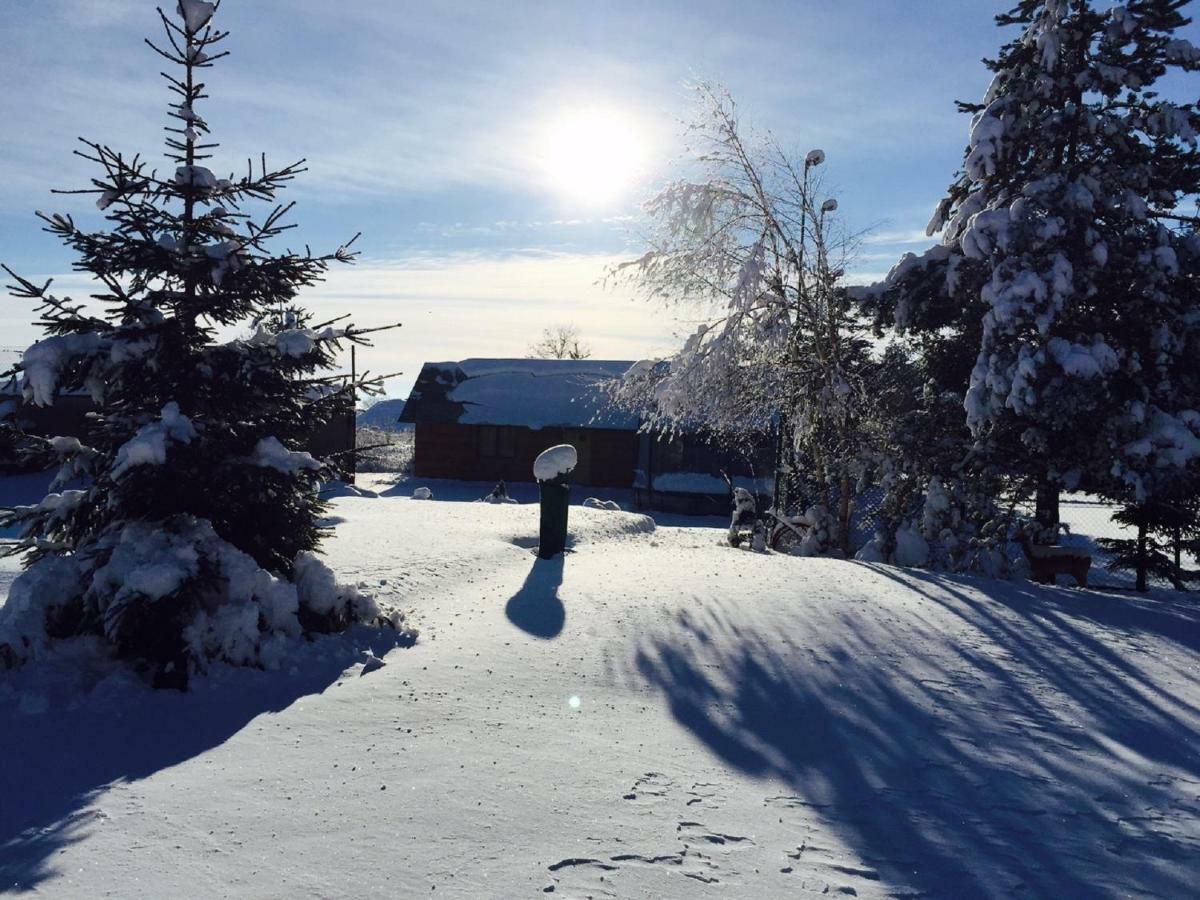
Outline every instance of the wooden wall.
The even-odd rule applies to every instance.
[[[634,432],[608,429],[583,429],[503,427],[508,433],[502,436],[497,429],[490,434],[485,432],[486,426],[417,422],[415,436],[414,474],[418,477],[491,482],[497,481],[528,482],[533,481],[532,464],[537,455],[550,446],[566,443],[576,447],[581,461],[571,482],[582,485],[627,488],[632,485],[637,455],[637,436]]]

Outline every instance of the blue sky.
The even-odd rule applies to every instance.
[[[225,0],[217,23],[230,30],[230,57],[209,73],[213,98],[201,109],[222,145],[213,168],[230,172],[261,151],[279,164],[306,156],[312,170],[287,193],[298,202],[296,242],[331,248],[360,229],[363,259],[355,269],[339,269],[307,299],[321,312],[352,312],[358,324],[406,323],[361,357],[374,371],[405,371],[387,385],[390,394],[404,394],[423,359],[519,355],[543,325],[574,322],[599,357],[628,358],[663,353],[688,323],[595,284],[611,261],[639,254],[635,235],[639,200],[665,175],[693,101],[686,84],[703,78],[726,84],[750,121],[799,151],[821,146],[828,154],[825,175],[850,229],[874,229],[857,265],[859,279],[886,271],[901,253],[926,243],[918,236],[961,159],[967,123],[952,101],[980,97],[990,79],[979,58],[995,52],[1004,36],[991,17],[1010,4],[976,0],[874,0],[742,2],[410,2],[403,0]],[[156,58],[141,42],[156,26],[150,0],[8,0],[0,46],[0,260],[31,276],[69,273],[71,258],[38,228],[33,209],[72,212],[99,228],[100,218],[87,199],[49,197],[49,188],[83,186],[91,170],[70,154],[77,134],[150,156],[160,155],[167,94]],[[607,109],[628,124],[638,149],[638,174],[601,202],[584,203],[547,175],[547,143],[562,118],[586,109]],[[0,305],[0,347],[20,346],[37,336],[20,301]],[[80,291],[79,278],[66,277],[63,288]]]

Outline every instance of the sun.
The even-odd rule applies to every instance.
[[[629,193],[644,168],[647,141],[644,132],[634,117],[615,109],[592,107],[564,112],[549,122],[541,142],[540,159],[548,185],[570,205],[595,209],[612,205]]]

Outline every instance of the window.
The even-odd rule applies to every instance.
[[[516,429],[511,427],[497,428],[498,434],[497,456],[509,459],[516,457]]]
[[[482,426],[479,430],[479,455],[482,457],[495,457],[497,454],[497,428],[492,426]]]
[[[511,427],[481,426],[479,430],[479,456],[485,458],[499,458],[510,459],[516,456],[516,429]]]

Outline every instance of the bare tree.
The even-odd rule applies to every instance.
[[[543,329],[542,338],[529,346],[528,351],[532,357],[542,358],[581,360],[592,357],[592,349],[580,341],[577,328],[573,325],[561,325],[556,327]]]
[[[775,505],[782,512],[796,505],[796,461],[802,459],[815,506],[837,505],[836,545],[847,551],[856,460],[861,458],[860,412],[868,405],[862,370],[870,362],[864,327],[840,282],[855,241],[836,228],[836,201],[822,194],[816,170],[825,160],[820,149],[794,158],[769,134],[756,137],[741,129],[734,100],[721,88],[700,85],[701,114],[689,131],[692,169],[651,198],[646,207],[651,223],[647,253],[614,269],[609,278],[630,280],[647,298],[691,308],[703,320],[676,355],[657,365],[646,365],[626,379],[621,394],[634,406],[652,405],[651,422],[665,429],[696,423],[730,436],[771,431],[779,437]]]

